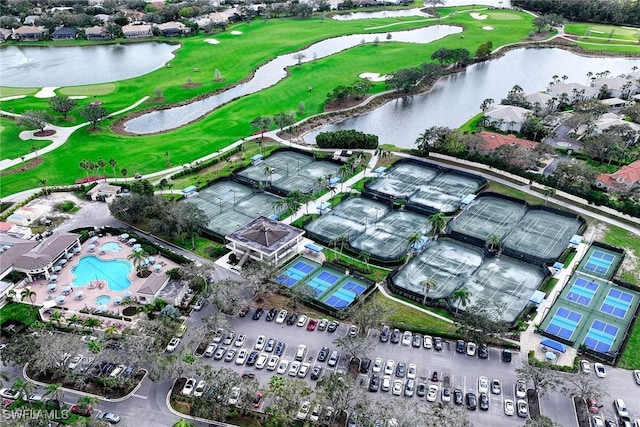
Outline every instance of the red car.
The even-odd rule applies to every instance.
[[[252,402],[252,405],[254,409],[259,409],[262,404],[263,400],[263,395],[262,393],[258,391],[255,396]]]
[[[588,407],[589,412],[593,413],[594,414],[598,414],[602,405],[598,403],[598,402],[594,397],[590,397],[586,399],[586,403]]]
[[[75,404],[71,406],[70,411],[72,413],[73,413],[77,415],[84,416],[88,417],[91,416],[92,409],[90,406]]]
[[[251,307],[247,305],[244,305],[240,310],[239,315],[240,317],[244,317],[248,314],[251,309]]]
[[[306,329],[309,331],[311,331],[315,330],[318,323],[317,319],[313,319],[309,319]]]

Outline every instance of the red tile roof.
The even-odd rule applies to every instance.
[[[597,177],[597,180],[608,187],[623,187],[627,185],[631,185],[639,181],[640,181],[640,160],[636,161],[623,167],[617,171],[611,174],[602,174]]]
[[[519,138],[512,134],[506,135],[495,133],[483,131],[478,134],[484,139],[485,145],[484,149],[490,150],[494,150],[504,145],[514,145],[514,144],[522,146],[526,148],[533,149],[537,146],[537,142]]]

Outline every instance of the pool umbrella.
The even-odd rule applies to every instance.
[[[114,303],[116,304],[120,304],[122,301],[122,297],[118,296],[114,297]]]
[[[132,245],[133,244],[137,242],[137,239],[133,238],[132,238],[128,240],[128,243]]]
[[[137,248],[133,248],[134,253],[135,252],[140,252],[144,250],[140,247],[135,247]]]
[[[90,251],[94,251],[96,247],[96,245],[92,244],[91,243],[88,247],[89,252]]]
[[[154,264],[155,262],[155,258],[151,256],[147,258],[147,259],[150,264]]]
[[[124,241],[124,239],[128,239],[129,238],[129,234],[125,233],[120,236]]]
[[[97,242],[99,238],[98,236],[95,236],[91,238],[90,241],[93,242]]]
[[[81,250],[81,248],[79,247],[74,247],[73,250],[74,253],[79,253]]]
[[[155,264],[154,266],[154,270],[157,272],[160,271],[162,266],[159,264]]]
[[[129,291],[125,291],[124,294],[124,298],[130,298],[132,295],[133,294]]]
[[[49,284],[48,286],[48,290],[51,291],[55,291],[56,289],[56,284]]]
[[[98,306],[98,310],[101,312],[104,312],[108,310],[108,309],[107,305],[102,304]]]
[[[55,275],[50,275],[49,279],[52,283],[53,282],[57,281],[58,277],[58,276],[54,274]]]
[[[63,293],[67,294],[71,293],[71,287],[69,286],[64,286],[62,289]]]
[[[56,272],[61,271],[62,267],[60,266],[54,266],[53,268],[53,272],[54,271]]]
[[[137,243],[133,245],[133,247],[134,249],[141,248],[141,244],[137,244]]]
[[[67,259],[69,259],[73,257],[73,253],[67,253],[66,256]]]
[[[83,291],[77,291],[75,294],[75,298],[79,300],[81,300],[84,296]]]
[[[55,300],[57,304],[63,304],[65,302],[66,298],[63,296],[57,296]]]
[[[67,262],[67,260],[63,258],[64,259],[60,259],[58,263],[61,265],[65,265]]]

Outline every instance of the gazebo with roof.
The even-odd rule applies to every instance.
[[[248,258],[255,260],[273,263],[279,265],[297,255],[299,246],[303,239],[304,231],[275,220],[261,216],[225,237],[228,242],[226,246],[234,252],[240,259],[237,267],[241,267]]]

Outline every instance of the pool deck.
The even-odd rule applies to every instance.
[[[119,315],[124,306],[113,301],[116,296],[123,297],[125,291],[131,292],[132,297],[136,299],[137,292],[144,288],[148,279],[153,277],[153,274],[147,278],[138,278],[133,268],[127,277],[131,282],[130,288],[116,291],[110,289],[105,282],[99,280],[97,286],[91,287],[90,285],[77,287],[70,285],[75,277],[71,270],[78,265],[79,260],[85,256],[95,256],[104,261],[117,259],[124,260],[133,252],[133,248],[122,242],[118,241],[118,236],[105,235],[96,242],[87,241],[81,246],[81,251],[73,256],[57,275],[56,289],[49,292],[48,287],[51,282],[47,280],[41,280],[28,283],[15,290],[18,296],[22,288],[28,287],[35,292],[34,305],[42,305],[54,300],[60,296],[65,296],[65,302],[56,306],[63,307],[64,316],[68,318],[75,314],[82,318],[97,317],[103,321],[103,325],[121,328],[125,326],[131,326],[131,323],[100,316],[93,316],[79,311],[83,309],[98,309],[94,299],[105,294],[111,298],[105,313]],[[179,265],[159,254],[154,256],[156,263],[164,264],[159,273],[164,275],[166,271]],[[102,253],[99,247],[108,242],[116,242],[123,248],[120,252],[107,251]],[[62,294],[64,286],[71,286],[72,292],[67,295]],[[75,296],[76,291],[82,291],[84,295],[79,301]],[[88,251],[89,244],[96,244],[96,250],[92,252]],[[43,318],[47,321],[48,315],[44,314]],[[31,302],[26,298],[23,302]],[[145,294],[149,303],[149,296]]]

